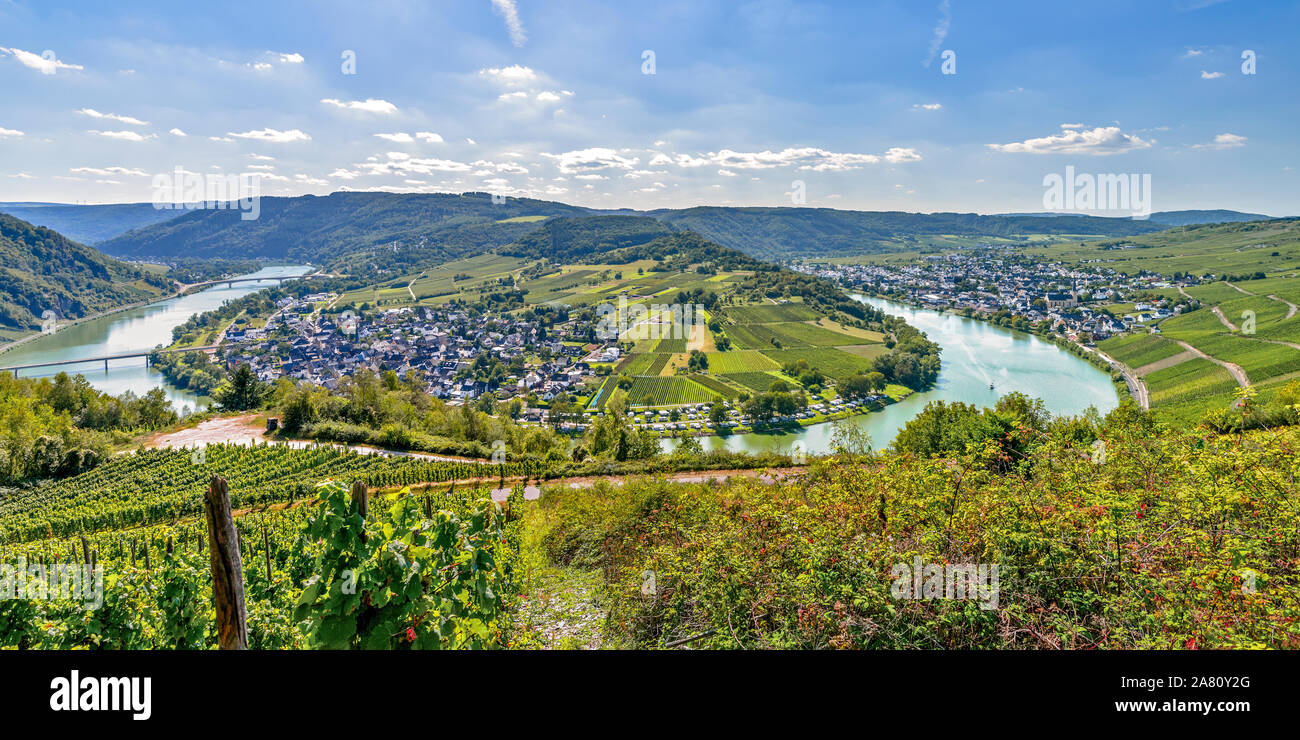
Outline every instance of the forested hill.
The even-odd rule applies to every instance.
[[[477,253],[508,244],[537,227],[539,220],[549,217],[587,214],[588,210],[560,203],[512,197],[495,204],[487,193],[445,194],[397,194],[366,192],[339,192],[328,196],[262,197],[258,219],[243,220],[238,210],[193,210],[171,221],[129,232],[99,245],[104,252],[121,257],[200,257],[263,258],[306,261],[322,264],[347,254],[376,249],[422,251],[426,259],[447,259]]]
[[[77,243],[52,230],[37,226],[5,214],[0,214],[0,307],[0,327],[21,330],[40,329],[45,310],[52,310],[61,319],[77,318],[125,304],[162,295],[170,284],[165,278],[109,257],[91,248]]]
[[[383,263],[401,269],[475,254],[512,244],[550,218],[619,214],[654,218],[672,229],[690,229],[718,243],[763,259],[777,260],[803,256],[848,255],[974,243],[986,238],[1030,239],[1042,234],[1124,237],[1160,230],[1160,223],[1072,215],[1048,219],[1029,216],[985,216],[974,214],[845,211],[815,208],[743,208],[709,207],[645,212],[592,210],[562,203],[511,197],[494,204],[489,194],[398,194],[367,192],[342,192],[322,197],[262,198],[260,218],[244,221],[235,210],[196,210],[168,221],[128,232],[98,245],[105,252],[120,257],[169,259],[180,256],[302,260],[324,265],[348,255],[350,263],[339,267],[355,269],[362,253],[387,250]],[[562,241],[567,235],[542,232],[537,239],[555,237]],[[659,228],[642,220],[636,228],[653,231]]]
[[[498,250],[501,254],[534,259],[545,258],[557,263],[572,263],[594,255],[604,255],[610,251],[643,244],[673,232],[672,228],[658,220],[646,217],[612,215],[553,219],[509,245]]]
[[[1131,236],[1168,228],[1161,223],[1071,215],[1048,218],[1000,215],[851,211],[820,208],[720,207],[700,207],[691,209],[654,211],[648,214],[677,227],[691,229],[719,243],[767,260],[806,256],[840,256],[916,249],[945,244],[958,245],[957,238],[1014,238],[1038,235]]]

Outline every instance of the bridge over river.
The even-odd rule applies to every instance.
[[[17,379],[20,370],[98,362],[103,362],[105,371],[108,370],[110,360],[145,357],[147,368],[149,364],[149,357],[155,352],[162,354],[168,354],[199,351],[209,352],[217,350],[218,345],[204,345],[191,347],[141,351],[52,361],[8,366],[0,366],[0,372],[6,371],[12,372]]]
[[[224,285],[231,287],[237,283],[261,282],[274,281],[277,285],[289,280],[303,280],[333,278],[342,276],[326,273],[314,273],[303,275],[246,277],[240,277],[224,279],[217,279],[184,285],[183,289],[199,288],[217,285]]]

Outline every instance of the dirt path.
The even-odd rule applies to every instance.
[[[1229,321],[1218,306],[1213,306],[1211,310],[1225,327],[1234,333],[1238,331],[1238,327]]]
[[[1250,296],[1254,296],[1257,295],[1225,280],[1225,284],[1243,294]]]
[[[1150,399],[1149,392],[1141,376],[1131,368],[1099,350],[1081,345],[1086,351],[1093,352],[1119,370],[1124,378],[1131,394],[1143,410],[1150,410]]]
[[[1270,294],[1267,298],[1286,304],[1289,308],[1288,314],[1286,315],[1285,319],[1292,319],[1300,309],[1297,305],[1283,299],[1275,295]]]
[[[1184,341],[1175,339],[1174,341],[1185,349],[1194,353],[1201,358],[1208,360],[1227,369],[1239,385],[1241,387],[1249,387],[1251,384],[1249,379],[1244,370],[1238,365],[1220,360],[1205,353]]]
[[[1143,377],[1157,371],[1169,368],[1197,357],[1196,353],[1189,351],[1185,351],[1145,365],[1136,369],[1135,372],[1138,376]]]
[[[456,462],[483,462],[468,458],[386,449],[365,445],[350,445],[323,443],[312,440],[284,439],[266,437],[263,419],[254,413],[238,416],[214,418],[200,423],[193,427],[171,432],[158,432],[146,438],[142,444],[148,448],[188,448],[220,443],[225,443],[249,446],[256,443],[277,444],[297,449],[303,449],[318,446],[348,450],[362,454],[374,454],[383,456],[406,457],[433,461]]]

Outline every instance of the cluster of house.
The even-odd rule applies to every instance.
[[[927,308],[961,310],[988,316],[1005,311],[1034,323],[1048,321],[1054,330],[1075,338],[1085,334],[1096,341],[1123,332],[1137,324],[1166,318],[1181,310],[1166,299],[1138,305],[1121,317],[1098,310],[1104,304],[1123,303],[1123,296],[1178,287],[1151,273],[1130,277],[1108,268],[1082,269],[1055,262],[1003,258],[994,253],[978,252],[928,255],[914,264],[795,264],[792,268],[838,281],[851,288],[861,288],[877,294],[904,296],[909,301]]]
[[[233,327],[227,330],[221,351],[228,368],[247,363],[262,381],[285,377],[335,389],[343,378],[363,369],[374,371],[392,370],[402,377],[414,370],[434,396],[456,402],[470,401],[490,391],[500,399],[533,395],[546,402],[559,393],[575,391],[594,374],[585,356],[604,353],[604,348],[564,341],[567,336],[580,336],[575,326],[546,327],[507,315],[475,315],[456,307],[406,307],[370,312],[361,317],[350,311],[337,314],[314,313],[314,307],[332,296],[308,295],[300,299],[286,298],[262,328]],[[475,371],[474,361],[483,356],[494,358],[518,371],[489,378]]]

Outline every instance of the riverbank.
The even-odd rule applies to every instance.
[[[938,308],[927,306],[907,299],[870,293],[856,288],[864,295],[918,309],[977,321],[1009,331],[1018,332],[1047,341],[1112,375],[1117,391],[1121,388],[1144,409],[1149,409],[1149,394],[1142,379],[1131,369],[1092,346],[1085,345],[1077,340],[1052,333],[1005,326],[996,322],[977,312],[961,313],[948,307]]]
[[[145,301],[139,301],[117,307],[91,315],[78,318],[61,324],[57,323],[51,331],[37,331],[0,346],[0,356],[8,351],[41,337],[54,335],[61,331],[95,320],[111,316],[129,310],[146,307],[153,304],[182,296],[183,287],[170,294]]]

